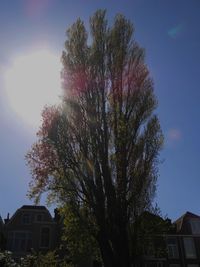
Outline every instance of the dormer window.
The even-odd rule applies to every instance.
[[[190,222],[192,233],[193,234],[200,234],[200,220],[191,220]]]
[[[42,222],[43,220],[43,214],[37,214],[36,217],[36,221],[38,222]]]
[[[31,220],[29,219],[31,219],[30,214],[26,213],[22,215],[22,223],[25,224],[30,224]]]

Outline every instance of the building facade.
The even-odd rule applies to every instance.
[[[167,236],[167,242],[169,258],[170,267],[177,267],[181,266],[186,267],[200,267],[200,216],[193,214],[187,211],[184,215],[174,222],[174,224],[176,227],[176,234]]]
[[[154,246],[152,246],[151,253],[143,257],[144,261],[140,266],[151,267],[200,267],[200,216],[193,214],[187,211],[185,214],[173,223],[173,226],[170,231],[166,234],[155,236],[152,238]],[[159,249],[161,248],[160,244],[165,244],[165,249],[162,245],[162,251]],[[157,242],[157,247],[155,240],[160,240],[160,242]]]
[[[163,220],[161,217],[146,213],[143,217],[143,229],[141,229],[141,233],[147,232],[139,243],[141,244],[141,249],[139,253],[139,259],[134,267],[200,267],[200,216],[194,214],[187,211],[184,215],[171,224],[169,219]],[[5,249],[13,252],[14,257],[19,258],[28,254],[32,249],[36,252],[46,252],[50,250],[53,250],[59,246],[61,234],[61,230],[59,214],[56,209],[54,219],[45,206],[24,205],[16,211],[11,218],[7,217],[4,221],[0,218],[0,249]]]
[[[44,252],[55,249],[57,245],[58,241],[58,224],[56,220],[51,215],[45,206],[40,206],[24,205],[16,211],[12,217],[5,219],[4,229],[4,233],[6,240],[6,249],[12,252],[15,257],[22,257],[30,252],[32,248],[35,252]]]

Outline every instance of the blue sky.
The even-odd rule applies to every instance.
[[[200,128],[200,109],[199,105],[200,93],[200,5],[200,0],[117,0],[76,0],[72,1],[60,0],[0,0],[0,7],[0,213],[4,218],[8,212],[12,213],[22,205],[31,203],[26,196],[30,176],[29,171],[25,164],[24,156],[35,139],[36,128],[29,127],[12,111],[5,93],[4,71],[12,65],[13,58],[45,47],[59,58],[64,45],[66,29],[80,16],[88,26],[88,17],[98,8],[106,8],[108,17],[111,22],[116,13],[122,13],[134,23],[135,29],[135,38],[146,51],[146,61],[155,85],[155,93],[158,99],[159,105],[157,111],[165,137],[165,145],[160,157],[163,162],[160,166],[160,173],[156,200],[163,214],[167,214],[170,218],[175,219],[188,210],[200,215],[200,198],[199,194],[200,182],[200,154],[199,150],[200,146],[199,138]]]

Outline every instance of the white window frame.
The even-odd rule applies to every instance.
[[[157,267],[163,267],[163,262],[147,262],[146,264],[145,262],[145,267],[149,267],[152,263],[153,264]]]
[[[179,251],[177,242],[177,238],[172,236],[167,238],[167,242],[168,258],[171,259],[178,259],[179,257]],[[175,241],[172,243],[168,242],[171,240]]]
[[[199,235],[200,233],[200,220],[198,219],[193,219],[189,221],[191,222],[190,223],[192,234],[196,234]]]
[[[183,240],[185,253],[185,257],[188,259],[196,259],[197,257],[195,245],[194,240],[192,237],[184,237]]]
[[[9,241],[9,249],[11,249],[11,251],[21,252],[25,252],[29,251],[29,242],[30,240],[32,245],[32,233],[29,231],[12,231],[8,233],[10,234],[8,235],[12,236]],[[21,248],[22,240],[24,241],[24,249]],[[24,237],[24,238],[19,237],[20,234],[25,236]]]

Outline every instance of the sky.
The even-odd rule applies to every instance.
[[[165,144],[160,156],[159,174],[156,201],[161,210],[162,214],[174,220],[187,211],[195,213],[200,215],[200,196],[199,192],[200,184],[200,140],[200,87],[200,0],[79,0],[0,0],[0,7],[0,215],[5,218],[8,212],[12,215],[21,205],[33,203],[26,196],[31,176],[24,158],[36,138],[41,105],[50,103],[49,95],[54,99],[61,94],[59,81],[60,59],[66,37],[65,33],[68,27],[79,17],[84,20],[87,28],[89,17],[99,8],[107,9],[107,16],[111,24],[116,13],[122,13],[133,22],[135,29],[134,38],[146,50],[146,62],[154,82],[155,91],[158,101],[157,112],[165,138]],[[41,94],[43,102],[37,107]],[[20,80],[21,73],[25,73],[24,78]],[[41,204],[46,203],[43,197]],[[44,79],[40,80],[42,72]],[[50,94],[44,88],[49,88]],[[36,81],[41,81],[39,85]]]

